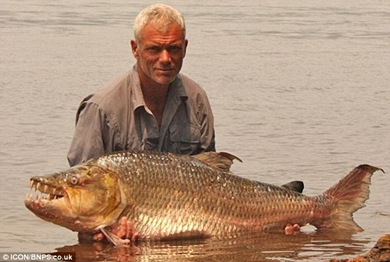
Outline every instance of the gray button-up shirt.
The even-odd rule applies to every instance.
[[[68,154],[68,160],[71,166],[82,163],[91,158],[111,152],[125,150],[146,150],[165,151],[182,154],[195,154],[206,151],[215,151],[215,139],[213,114],[205,91],[196,83],[180,73],[169,87],[168,94],[160,130],[153,115],[144,102],[136,65],[134,68],[106,87],[99,90],[94,94],[87,97],[82,101],[76,115],[76,126],[73,139]]]

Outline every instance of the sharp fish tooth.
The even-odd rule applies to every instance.
[[[30,180],[30,189],[32,189],[34,185],[34,181],[32,180]]]
[[[36,191],[38,188],[38,191],[41,186],[41,183],[39,182],[37,182],[36,187]]]
[[[44,185],[44,191],[45,193],[48,192],[49,187],[46,185]]]

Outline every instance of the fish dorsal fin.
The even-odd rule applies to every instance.
[[[242,160],[236,156],[226,152],[205,152],[192,156],[195,158],[214,168],[221,169],[219,170],[225,171],[229,171],[232,164],[233,164],[233,160],[237,160],[241,162],[242,162]]]

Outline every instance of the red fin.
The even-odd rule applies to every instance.
[[[193,157],[199,160],[212,167],[225,171],[229,171],[232,164],[233,164],[233,160],[237,160],[241,162],[243,161],[239,158],[229,153],[225,152],[204,152],[204,153],[193,155]]]
[[[369,187],[371,183],[371,178],[374,172],[379,170],[383,172],[383,169],[364,164],[356,167],[346,176],[335,185],[323,193],[323,197],[329,197],[335,202],[335,206],[329,219],[325,223],[320,226],[320,228],[325,228],[348,230],[356,232],[363,231],[363,230],[353,219],[353,213],[365,206],[364,203],[369,197]]]

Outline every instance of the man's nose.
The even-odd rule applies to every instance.
[[[160,61],[163,62],[168,63],[166,62],[171,62],[171,57],[169,52],[167,51],[169,50],[163,49],[160,55]]]

